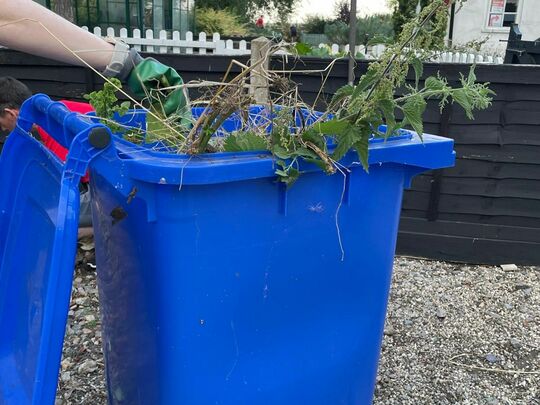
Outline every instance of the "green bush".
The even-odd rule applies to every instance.
[[[379,14],[360,18],[357,23],[357,29],[356,40],[357,44],[365,44],[374,40],[381,42],[389,41],[394,36],[392,20],[392,16],[387,14]],[[327,24],[325,28],[325,33],[331,42],[339,44],[347,44],[349,40],[349,28],[347,24],[341,21],[337,21],[330,24]]]
[[[308,16],[304,22],[300,27],[301,31],[305,33],[314,34],[325,34],[325,26],[330,22],[323,17],[315,15],[311,15],[313,16]]]
[[[366,39],[371,40],[378,38],[387,41],[394,37],[394,33],[392,20],[392,16],[389,14],[378,14],[369,16],[359,19],[357,30],[357,41],[360,43],[364,43]]]
[[[337,21],[326,25],[324,34],[329,38],[330,42],[342,45],[348,43],[348,38],[349,28],[347,24],[342,21]]]
[[[210,8],[202,8],[196,10],[196,24],[198,31],[202,31],[208,34],[218,33],[222,35],[231,36],[242,36],[246,35],[248,31],[245,25],[240,20],[238,16],[228,10],[217,10]]]

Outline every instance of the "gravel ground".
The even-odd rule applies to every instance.
[[[394,274],[374,403],[378,405],[403,404],[482,404],[490,405],[540,404],[540,267],[520,267],[508,270],[490,266],[474,266],[406,258],[396,258]],[[91,243],[85,243],[79,250],[56,405],[83,404],[101,405],[106,403],[97,292]]]

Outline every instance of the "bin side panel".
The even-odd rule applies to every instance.
[[[357,165],[347,176],[310,173],[303,176],[288,190],[268,178],[214,185],[186,186],[133,183],[138,194],[130,201],[97,171],[93,176],[93,187],[98,277],[103,316],[103,334],[111,404],[217,403],[222,404],[256,403],[261,404],[369,404],[373,393],[387,301],[406,168],[400,165],[384,164],[372,167],[369,176]],[[122,219],[116,220],[112,212],[122,212]]]
[[[4,405],[52,404],[54,400],[63,338],[67,316],[75,250],[75,236],[79,194],[77,189],[71,190],[63,189],[67,200],[60,210],[59,202],[62,191],[62,168],[59,162],[50,156],[38,142],[24,134],[11,133],[0,160],[0,170],[2,174],[0,198],[1,224],[0,229],[0,354],[0,396]],[[55,240],[58,236],[57,227],[65,231],[70,225],[66,220],[67,215],[71,220],[71,232],[69,238],[74,244],[67,243],[60,251]],[[57,258],[56,267],[53,263],[56,253],[61,253]]]

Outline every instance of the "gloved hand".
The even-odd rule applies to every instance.
[[[152,58],[143,59],[135,49],[129,49],[128,45],[121,41],[115,41],[115,48],[110,62],[103,73],[105,76],[116,77],[126,82],[137,98],[147,98],[150,94],[153,111],[166,117],[176,115],[181,124],[189,126],[191,122],[191,112],[188,94],[184,88],[178,88],[169,90],[155,91],[164,88],[182,85],[183,81],[175,70]]]
[[[191,121],[191,114],[188,95],[184,88],[178,88],[169,90],[155,91],[164,88],[182,85],[183,81],[179,74],[172,68],[163,64],[152,58],[145,58],[135,66],[127,78],[127,84],[137,98],[144,98],[150,96],[152,105],[158,113],[162,113],[167,117],[174,115],[178,116],[182,123],[188,125]]]

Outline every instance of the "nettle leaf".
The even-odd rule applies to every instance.
[[[288,159],[292,157],[293,153],[289,151],[285,148],[279,145],[273,145],[271,149],[271,151],[274,155],[280,159]]]
[[[279,181],[286,184],[289,187],[293,185],[300,176],[300,172],[297,168],[287,165],[287,163],[279,159],[276,163],[282,169],[276,169],[275,173],[278,177]]]
[[[235,134],[231,134],[225,138],[223,146],[225,152],[253,151],[256,150],[264,150],[268,149],[268,145],[266,139],[259,135],[249,131],[244,132],[240,132]]]
[[[405,117],[404,121],[412,126],[419,136],[423,136],[423,123],[422,116],[426,108],[427,104],[423,96],[419,94],[415,94],[407,99],[404,105],[401,107]]]
[[[296,151],[297,156],[301,157],[304,159],[318,159],[318,155],[312,150],[306,147],[299,147]]]
[[[319,132],[311,128],[310,128],[303,132],[301,136],[302,140],[306,142],[310,142],[317,146],[320,149],[325,152],[326,152],[327,148],[327,142],[325,137]]]
[[[359,141],[362,134],[358,126],[353,125],[349,124],[349,126],[338,136],[336,136],[336,147],[333,152],[331,158],[337,161],[341,159],[353,146],[357,142]]]
[[[417,57],[414,57],[410,62],[415,72],[415,80],[416,88],[418,88],[419,82],[421,77],[423,73],[423,64],[422,60]]]
[[[433,76],[431,76],[426,79],[424,86],[428,91],[440,91],[442,92],[447,86],[447,84],[445,80],[441,78]]]
[[[470,100],[467,94],[466,89],[462,88],[461,89],[457,89],[453,91],[452,96],[453,100],[459,104],[465,111],[468,118],[470,119],[474,119],[473,112],[472,114],[473,109],[473,105]]]
[[[350,126],[350,122],[345,120],[339,119],[333,119],[328,121],[315,123],[312,127],[317,131],[322,134],[329,135],[338,135],[342,133]]]
[[[382,99],[378,101],[378,107],[382,112],[386,122],[387,128],[386,137],[390,136],[394,131],[396,127],[395,111],[396,105],[395,101],[392,99]]]
[[[370,133],[364,133],[360,140],[355,143],[354,147],[357,152],[360,161],[365,171],[369,173],[369,165],[368,161],[369,155],[369,141]]]
[[[355,98],[359,96],[363,92],[375,84],[379,76],[378,72],[374,69],[373,70],[369,69],[360,79],[353,92],[352,97]]]
[[[475,65],[473,64],[470,69],[469,74],[467,79],[467,83],[470,85],[474,85],[476,81],[477,78],[475,72]]]
[[[348,97],[352,95],[355,88],[354,86],[348,84],[344,86],[343,86],[337,90],[331,100],[330,105],[334,106],[338,104]]]

